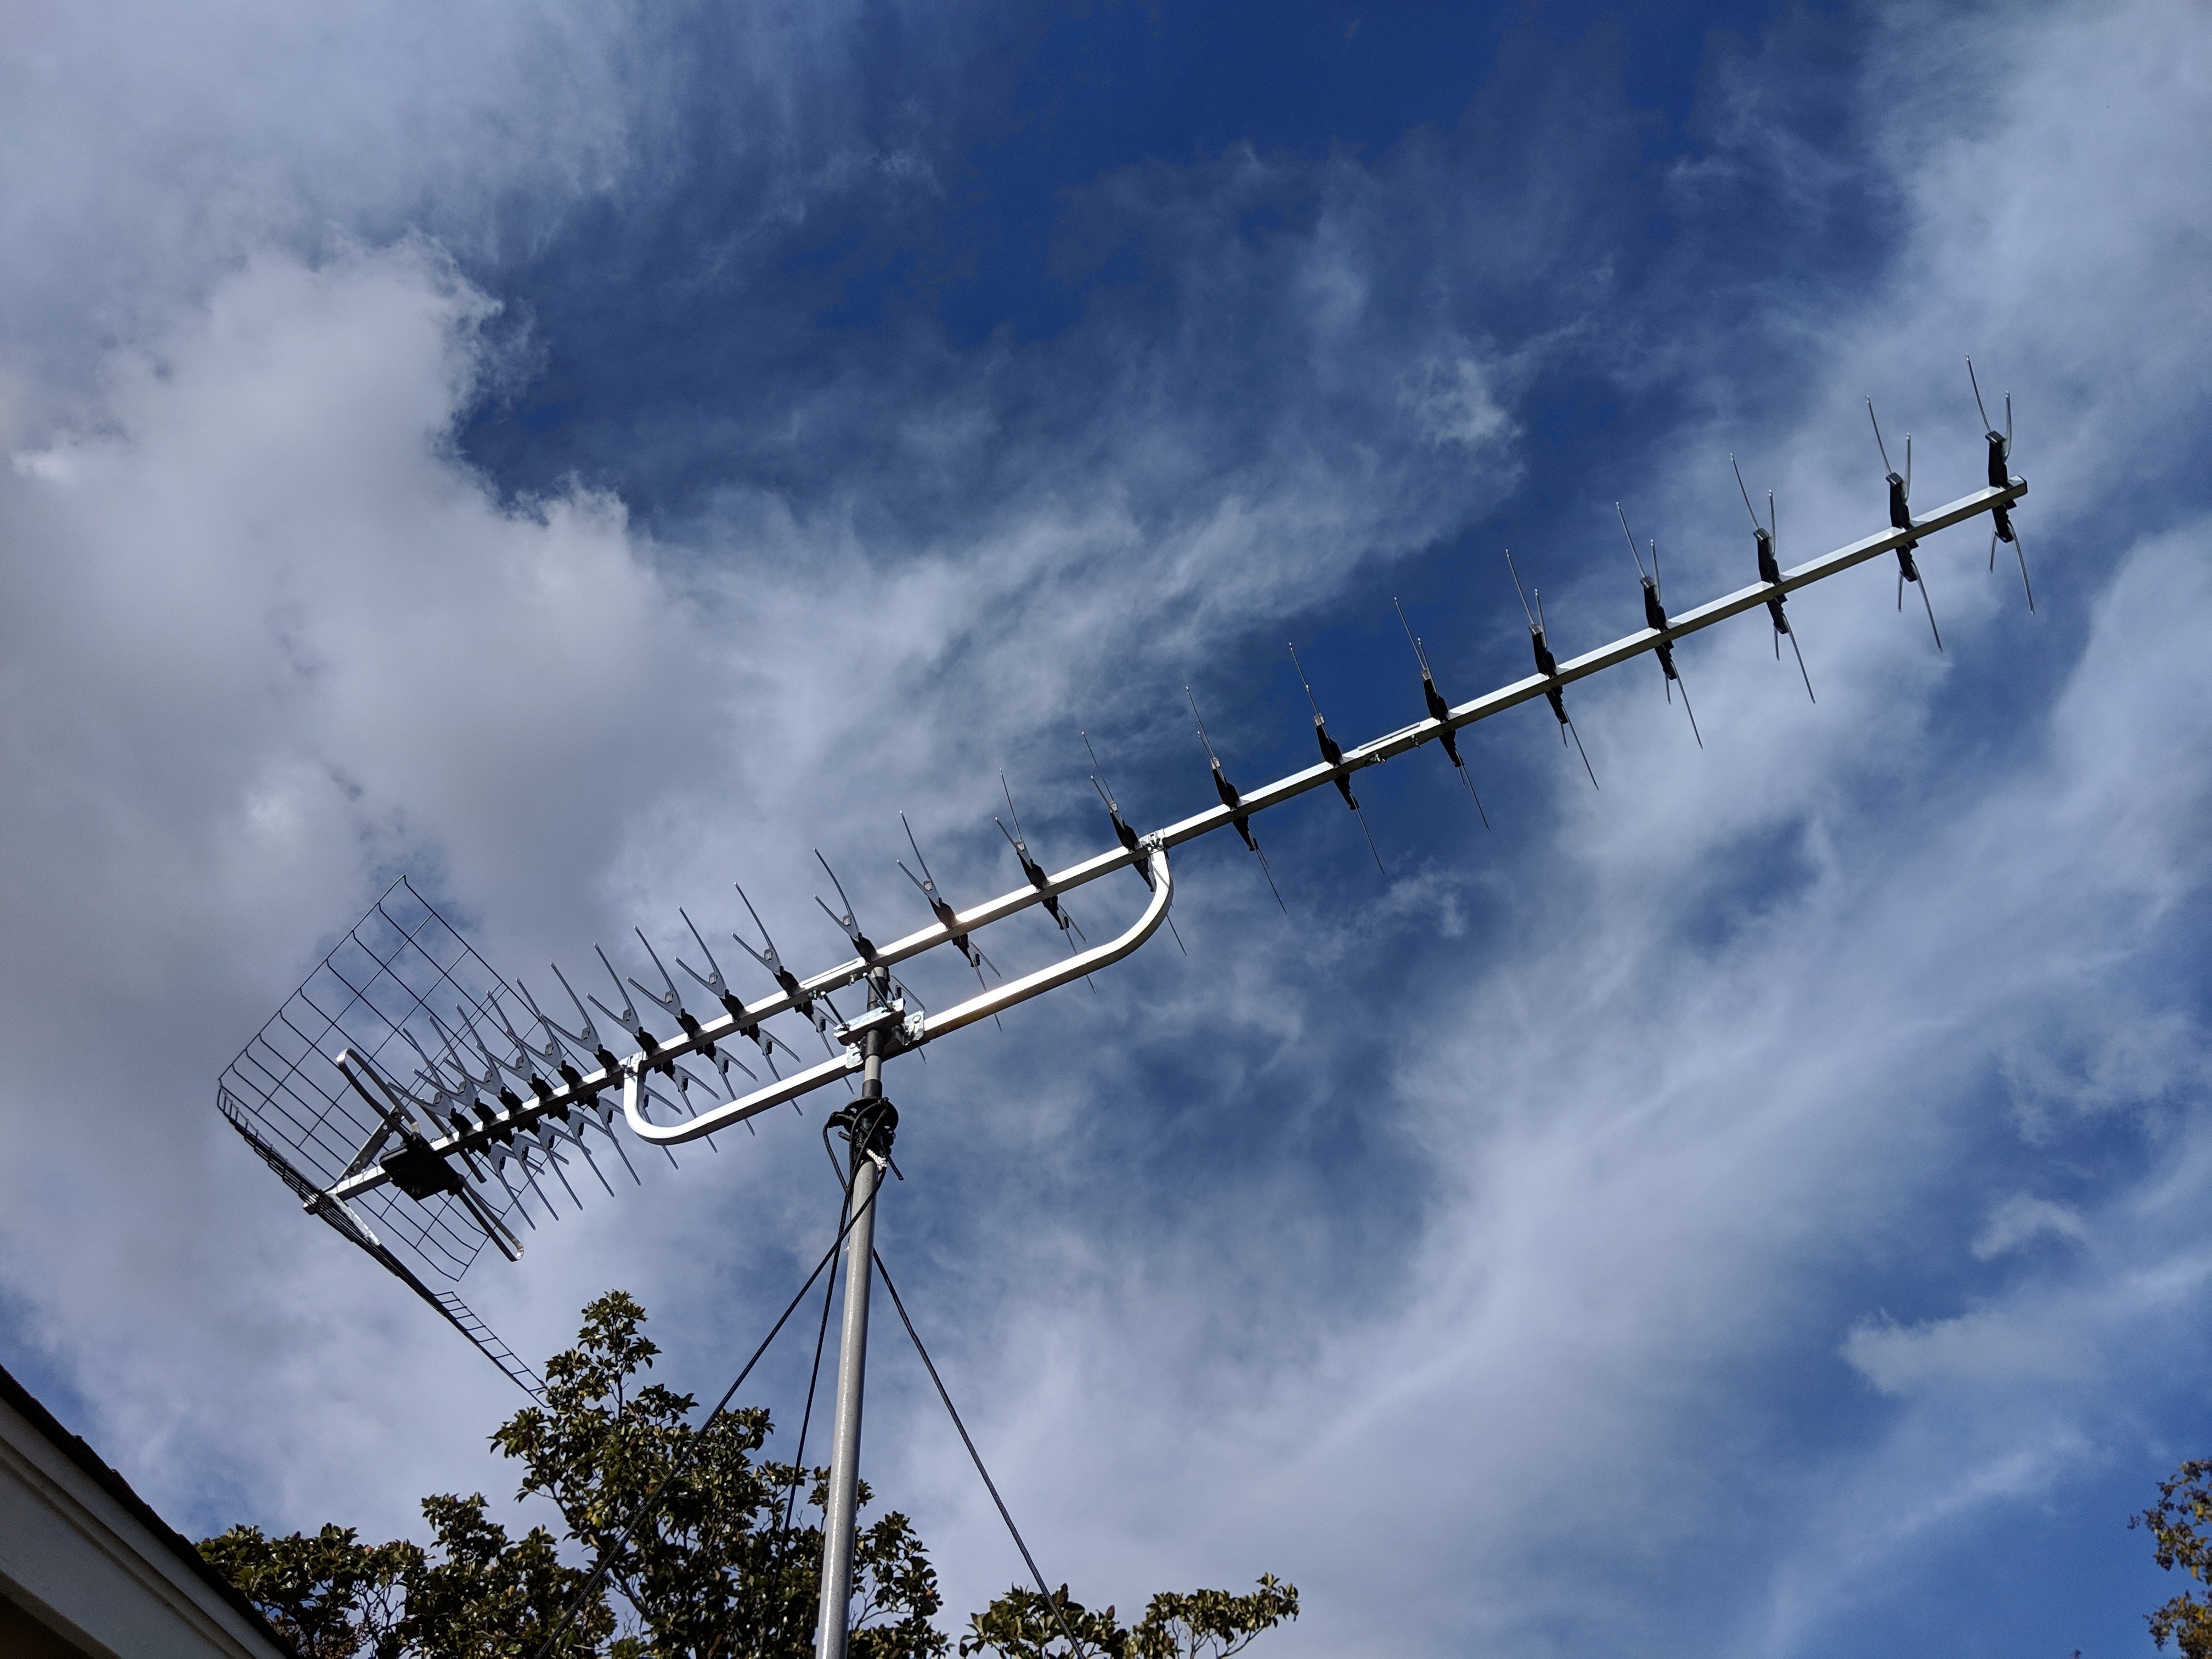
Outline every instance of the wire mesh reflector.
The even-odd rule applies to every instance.
[[[495,996],[509,993],[505,982],[403,876],[345,935],[220,1076],[218,1106],[302,1200],[335,1184],[384,1125],[337,1067],[335,1056],[349,1048],[402,1082],[416,1077],[422,1063],[408,1038],[430,1055],[441,1053],[459,1008],[488,1025],[495,1020]],[[441,1193],[419,1200],[385,1186],[349,1200],[350,1215],[325,1208],[325,1218],[349,1235],[363,1224],[406,1264],[452,1282],[460,1279],[483,1249],[487,1238],[454,1195]],[[503,1218],[515,1206],[503,1186],[477,1187],[476,1199]]]

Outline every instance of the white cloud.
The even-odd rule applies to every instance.
[[[1459,357],[1431,363],[1425,374],[1409,383],[1405,397],[1438,441],[1472,447],[1510,436],[1510,418],[1493,394],[1491,383],[1495,372],[1490,364],[1473,358]]]
[[[2087,1229],[2077,1212],[2067,1206],[2025,1194],[2012,1194],[1993,1208],[1972,1248],[1977,1259],[1987,1261],[2048,1235],[2079,1243],[2088,1242]]]
[[[1813,1651],[1824,1615],[1879,1579],[1901,1541],[2055,1488],[2108,1453],[2202,1299],[2202,1024],[2158,969],[2203,902],[2205,524],[2154,481],[2202,437],[2199,267],[2206,46],[2183,7],[2051,10],[2014,26],[1959,118],[1887,91],[1914,54],[1956,66],[1957,20],[1914,25],[1869,65],[1905,210],[1875,292],[1796,328],[1819,414],[1778,428],[1756,472],[1782,492],[1786,550],[1860,534],[1875,507],[1862,389],[1900,425],[1962,431],[1966,345],[2021,394],[2023,520],[2046,608],[2031,620],[1952,537],[1926,552],[1951,653],[1891,611],[1883,577],[1797,603],[1821,702],[1796,701],[1755,626],[1684,650],[1711,747],[1702,755],[1655,672],[1576,702],[1603,794],[1559,772],[1548,842],[1392,850],[1398,878],[1373,916],[1301,902],[1313,944],[1231,921],[1267,911],[1250,871],[1198,854],[1179,915],[1194,964],[1149,952],[1095,1001],[1079,993],[902,1085],[915,1091],[893,1261],[1033,1542],[1123,1604],[1158,1584],[1236,1583],[1270,1567],[1302,1583],[1309,1613],[1284,1650]],[[906,805],[943,878],[981,884],[1003,859],[973,802],[1010,757],[1026,814],[1071,842],[1073,726],[1103,709],[1139,736],[1183,671],[1270,621],[1341,592],[1358,561],[1451,534],[1515,477],[1518,397],[1544,367],[1471,343],[1449,307],[1391,309],[1376,226],[1397,201],[1443,199],[1455,165],[1433,134],[1375,167],[1334,156],[1320,170],[1318,229],[1225,251],[1208,233],[1290,167],[1233,155],[1111,175],[1070,210],[1153,236],[1176,306],[1223,325],[1247,316],[1291,369],[1200,335],[1160,369],[1105,303],[1064,356],[988,348],[971,386],[894,398],[873,384],[823,386],[783,413],[854,464],[822,494],[740,478],[658,540],[581,486],[504,502],[456,457],[453,434],[520,344],[495,301],[426,241],[386,234],[433,196],[457,222],[510,188],[544,211],[606,185],[635,140],[594,75],[621,56],[613,24],[567,40],[579,126],[549,141],[515,25],[477,17],[465,81],[380,161],[290,137],[313,114],[316,82],[229,139],[149,55],[132,65],[192,106],[85,142],[171,216],[143,242],[57,196],[26,222],[69,225],[66,276],[112,259],[119,344],[55,394],[44,362],[7,383],[0,1019],[11,1054],[39,1055],[103,1014],[128,1023],[66,1067],[17,1073],[0,1177],[10,1286],[57,1366],[85,1380],[96,1439],[178,1498],[304,1523],[405,1524],[407,1500],[439,1485],[495,1483],[479,1438],[507,1402],[450,1335],[307,1225],[205,1110],[208,1085],[384,870],[428,865],[495,961],[524,970],[675,906],[709,919],[731,874],[762,871],[771,925],[819,942],[799,871],[816,832],[866,910],[909,902],[882,853]],[[564,1335],[580,1295],[624,1281],[666,1314],[672,1370],[697,1384],[781,1296],[789,1252],[821,1230],[810,1125],[686,1168],[685,1200],[593,1209],[534,1243],[530,1276],[483,1292],[526,1352]],[[884,1335],[871,1431],[885,1489],[913,1494],[957,1607],[1013,1574],[957,1450]],[[1700,592],[1748,576],[1719,460],[1741,435],[1716,421],[1658,454],[1638,517]],[[2082,1122],[2139,1119],[2156,1170],[2059,1184]],[[1568,207],[1482,199],[1490,258],[1541,252]],[[305,183],[234,192],[212,180],[240,153],[287,156]],[[1554,616],[1595,633],[1623,584],[1561,581]],[[1973,481],[1972,441],[1927,445],[1918,500]],[[1561,301],[1557,340],[1630,354],[1578,309],[1606,278]],[[1755,106],[1716,169],[1792,149]],[[1729,328],[1676,304],[1675,373]],[[865,497],[957,505],[878,534]],[[147,276],[167,249],[206,256],[173,283]],[[1885,1323],[1883,1286],[1931,1296]],[[2081,1251],[2020,1247],[2032,1237],[2094,1241]]]
[[[2118,1030],[2112,1101],[2200,1096],[2203,1045],[2150,964],[2187,946],[2211,760],[2202,732],[2208,528],[2190,509],[2122,501],[2113,483],[2162,467],[2202,425],[2190,392],[2200,291],[2174,281],[2196,224],[2178,181],[2200,181],[2202,19],[2154,8],[2051,12],[2007,40],[2015,74],[1991,76],[1975,119],[1881,98],[1911,228],[1875,293],[1816,333],[1820,416],[1767,450],[1795,558],[1850,537],[1879,503],[1858,391],[1899,400],[1899,425],[1958,432],[1966,345],[2043,414],[2019,464],[2037,486],[2022,519],[2032,553],[2095,607],[2088,622],[2026,617],[2017,589],[1985,578],[1977,546],[1928,552],[1950,655],[1894,616],[1879,576],[1797,602],[1823,702],[1791,704],[1756,629],[1686,650],[1711,748],[1693,756],[1650,676],[1585,696],[1606,799],[1562,772],[1566,851],[1513,908],[1517,949],[1471,988],[1413,994],[1398,1077],[1363,1103],[1371,1133],[1401,1134],[1440,1172],[1413,1259],[1355,1310],[1279,1316],[1313,1346],[1257,1372],[1219,1352],[1201,1309],[1296,1300],[1294,1276],[1215,1261],[1194,1293],[1167,1264],[1019,1342],[1050,1374],[1025,1390],[1021,1444],[1066,1447],[1021,1496],[1119,1589],[1186,1567],[1228,1580],[1264,1562],[1307,1586],[1304,1643],[1334,1652],[1384,1639],[1415,1650],[1489,1639],[1522,1651],[1651,1634],[1646,1616],[1739,1552],[1791,1587],[1790,1615],[1766,1624],[1746,1582],[1742,1651],[1816,1650],[1822,1616],[1882,1579],[1895,1540],[1976,1522],[2107,1457],[2202,1280],[2169,1261],[2192,1230],[2182,1197],[2204,1166],[2194,1115],[2172,1121],[2159,1203],[2075,1295],[1873,1327],[1842,1264],[1870,1257],[1890,1274],[1929,1274],[1931,1233],[1968,1258],[1948,1193],[1986,1120],[1986,1077],[2024,1078]],[[1748,559],[1715,432],[1692,431],[1658,482],[1687,592],[1744,580]],[[1914,1411],[1842,1425],[1774,1418],[1762,1380],[1836,1344]],[[1971,489],[1977,449],[1923,444],[1921,501]],[[1769,837],[1796,867],[1772,891],[1741,893],[1728,866]],[[1083,1328],[1146,1332],[1141,1370],[1085,1345],[1057,1357]],[[1680,922],[1716,890],[1743,908],[1711,943],[1686,944]],[[2014,711],[2002,753],[1959,741],[1983,695]],[[2082,1229],[2106,1239],[2104,1209],[2152,1201],[2120,1180],[2079,1206]],[[1634,1533],[1593,1602],[1585,1540]],[[1832,1510],[1861,1544],[1789,1520],[1842,1483]],[[2092,122],[2083,85],[2158,88]],[[1160,1494],[1200,1514],[1160,1536]]]
[[[1887,1395],[1907,1395],[1932,1383],[1986,1385],[2026,1379],[2069,1379],[2079,1375],[2089,1358],[2074,1348],[2064,1332],[2033,1328],[2002,1312],[1984,1310],[1907,1327],[1881,1320],[1856,1325],[1844,1341],[1843,1354],[1874,1386]]]

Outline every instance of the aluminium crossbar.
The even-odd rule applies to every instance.
[[[429,1139],[428,1150],[441,1158],[472,1151],[621,1088],[629,1127],[647,1139],[666,1144],[705,1135],[861,1070],[864,1035],[891,1024],[890,1053],[912,1048],[1127,955],[1158,928],[1172,896],[1167,851],[1510,708],[1970,520],[2011,506],[2028,493],[2027,480],[2012,477],[2008,485],[1976,490],[1910,524],[1861,539],[1783,573],[1779,583],[1756,583],[1669,619],[1664,630],[1647,627],[1558,665],[1555,675],[1531,675],[1450,708],[1448,719],[1426,718],[1344,752],[1340,763],[1312,766],[1239,795],[1236,807],[1218,805],[1048,875],[1042,884],[1024,886],[931,925],[754,1004],[726,994],[722,1016],[696,1022],[617,1063],[555,1085],[540,1083],[533,1099],[516,1102],[476,1128]],[[1116,939],[929,1017],[907,1016],[901,1004],[880,1006],[836,1030],[843,1051],[823,1062],[675,1126],[653,1125],[641,1114],[642,1073],[662,1063],[750,1033],[760,1023],[1080,886],[1133,866],[1145,875],[1152,896],[1139,922]],[[342,1201],[385,1185],[392,1177],[374,1164],[332,1185],[326,1196]]]

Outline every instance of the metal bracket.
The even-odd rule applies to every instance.
[[[1125,957],[1148,939],[1164,921],[1172,896],[1172,880],[1166,849],[1157,835],[1144,839],[1153,889],[1145,911],[1128,931],[1105,944],[1014,980],[926,1018],[892,1009],[876,1010],[845,1029],[852,1033],[896,1018],[906,1047],[916,1048]],[[677,1126],[653,1125],[642,1116],[635,1071],[627,1066],[623,1109],[629,1128],[641,1139],[661,1146],[689,1141],[742,1121],[862,1069],[864,1061],[858,1048],[848,1046],[842,1054]]]

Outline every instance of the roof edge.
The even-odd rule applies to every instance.
[[[295,1647],[272,1626],[260,1609],[209,1562],[81,1437],[71,1432],[3,1366],[0,1366],[0,1400],[21,1414],[50,1444],[142,1524],[166,1550],[283,1654],[299,1659]]]

